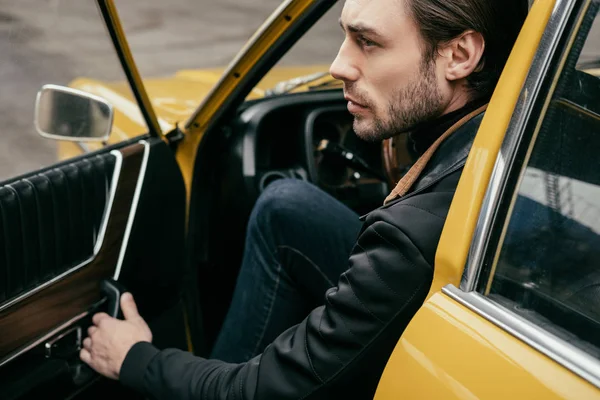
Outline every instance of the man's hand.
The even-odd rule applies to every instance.
[[[152,342],[152,334],[147,324],[139,314],[133,296],[129,293],[124,293],[120,298],[121,307],[125,320],[122,321],[111,317],[105,313],[99,313],[93,316],[93,325],[88,330],[88,337],[83,340],[83,348],[80,353],[80,359],[97,372],[111,379],[118,379],[120,370],[127,354],[133,345],[141,341]]]

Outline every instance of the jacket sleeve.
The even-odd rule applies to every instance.
[[[155,399],[280,399],[335,398],[345,396],[352,398],[372,398],[383,369],[401,334],[426,297],[432,281],[434,256],[452,196],[450,192],[419,195],[372,212],[367,218],[349,261],[349,269],[340,276],[338,284],[326,292],[324,305],[315,309],[299,324],[282,333],[262,354],[244,364],[232,364],[199,358],[183,351],[170,349],[159,351],[148,343],[138,343],[130,350],[121,369],[120,380],[127,385]]]

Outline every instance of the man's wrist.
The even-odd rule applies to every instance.
[[[145,392],[144,381],[144,376],[148,366],[152,360],[160,351],[148,342],[142,341],[133,345],[131,349],[128,352],[124,360],[119,373],[119,380],[126,386],[143,393]]]

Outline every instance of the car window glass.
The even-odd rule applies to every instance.
[[[222,71],[261,25],[281,4],[281,0],[230,0],[208,1],[183,0],[159,1],[153,0],[140,2],[123,0],[117,0],[116,4],[136,63],[143,78],[158,78],[173,77],[183,71],[201,72],[208,69],[201,77],[208,89],[216,83]]]
[[[167,106],[180,109],[181,119],[189,116],[219,79],[224,70],[255,32],[281,4],[281,0],[266,0],[258,2],[249,0],[196,1],[188,0],[134,2],[119,0],[117,6],[134,58],[155,106]],[[283,80],[304,75],[314,70],[327,72],[329,65],[335,56],[343,38],[338,21],[344,1],[340,1],[316,23],[282,59],[248,97],[253,98],[262,97],[264,90]],[[167,104],[174,93],[181,93],[180,87],[186,89],[185,99],[176,104]],[[299,70],[292,67],[314,65],[318,67]],[[163,90],[167,78],[170,88],[167,94]]]
[[[112,133],[108,142],[117,142],[146,132],[147,128],[132,95],[121,67],[94,0],[0,0],[0,49],[2,56],[0,63],[0,116],[2,127],[0,154],[0,181],[53,164],[59,160],[69,158],[101,147],[102,143],[71,143],[59,142],[39,136],[34,129],[34,106],[37,92],[45,83],[76,87],[103,97],[115,106],[117,102],[128,110],[128,114],[116,113]]]
[[[116,0],[117,9],[133,55],[158,118],[173,123],[187,120],[218,81],[226,68],[253,35],[276,9],[283,3],[279,0],[224,0],[214,1],[202,0],[140,1]]]
[[[596,155],[600,145],[600,57],[599,38],[600,20],[597,16],[598,4],[593,4],[584,20],[579,34],[571,48],[541,125],[514,202],[488,292],[490,297],[566,340],[598,356],[600,346],[600,158]]]

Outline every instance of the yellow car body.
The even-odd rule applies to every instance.
[[[217,83],[224,72],[225,68],[215,68],[199,70],[186,70],[178,71],[174,76],[144,80],[144,85],[156,114],[158,122],[163,131],[168,131],[189,117]],[[113,105],[115,114],[111,135],[106,143],[91,142],[86,144],[86,150],[90,151],[97,150],[108,144],[112,144],[133,138],[147,132],[148,128],[131,92],[130,86],[125,82],[104,82],[87,78],[79,78],[69,83],[70,87],[103,97]],[[246,99],[250,100],[265,97],[265,92],[273,88],[278,84],[295,78],[328,71],[328,65],[317,65],[315,66],[289,67],[279,67],[270,71],[264,77],[252,90]],[[81,145],[64,141],[58,145],[58,160],[65,160],[76,156],[82,153]],[[333,79],[328,74],[322,78],[311,82],[311,86]],[[290,92],[297,92],[307,90],[309,85],[301,85],[295,88]]]
[[[597,382],[566,363],[559,362],[498,323],[477,312],[448,294],[448,286],[459,288],[477,232],[478,220],[506,132],[508,131],[543,36],[547,32],[548,24],[565,3],[576,3],[565,0],[536,0],[495,92],[470,154],[448,216],[436,256],[434,281],[427,300],[401,337],[382,377],[375,398],[379,400],[402,398],[436,399],[513,398],[542,399],[566,398],[579,399],[600,398]],[[220,110],[225,107],[238,86],[273,45],[286,31],[292,22],[308,13],[315,0],[288,0],[265,23],[227,69],[187,70],[166,78],[144,80],[137,89],[147,94],[148,104],[141,106],[152,108],[163,136],[177,127],[184,137],[177,145],[176,156],[188,190],[188,206],[198,147],[206,130]],[[109,143],[135,137],[149,128],[136,107],[127,83],[106,83],[82,78],[74,81],[71,86],[104,97],[115,106],[116,111],[112,136]],[[272,69],[248,95],[248,99],[265,97],[265,90],[284,80],[317,72],[327,71],[327,66]],[[61,143],[59,150],[61,158],[68,158],[82,151],[75,143]],[[113,28],[122,34],[116,12],[113,6]],[[132,72],[141,83],[133,64]],[[91,150],[103,146],[89,144]],[[598,371],[598,363],[589,370]]]

